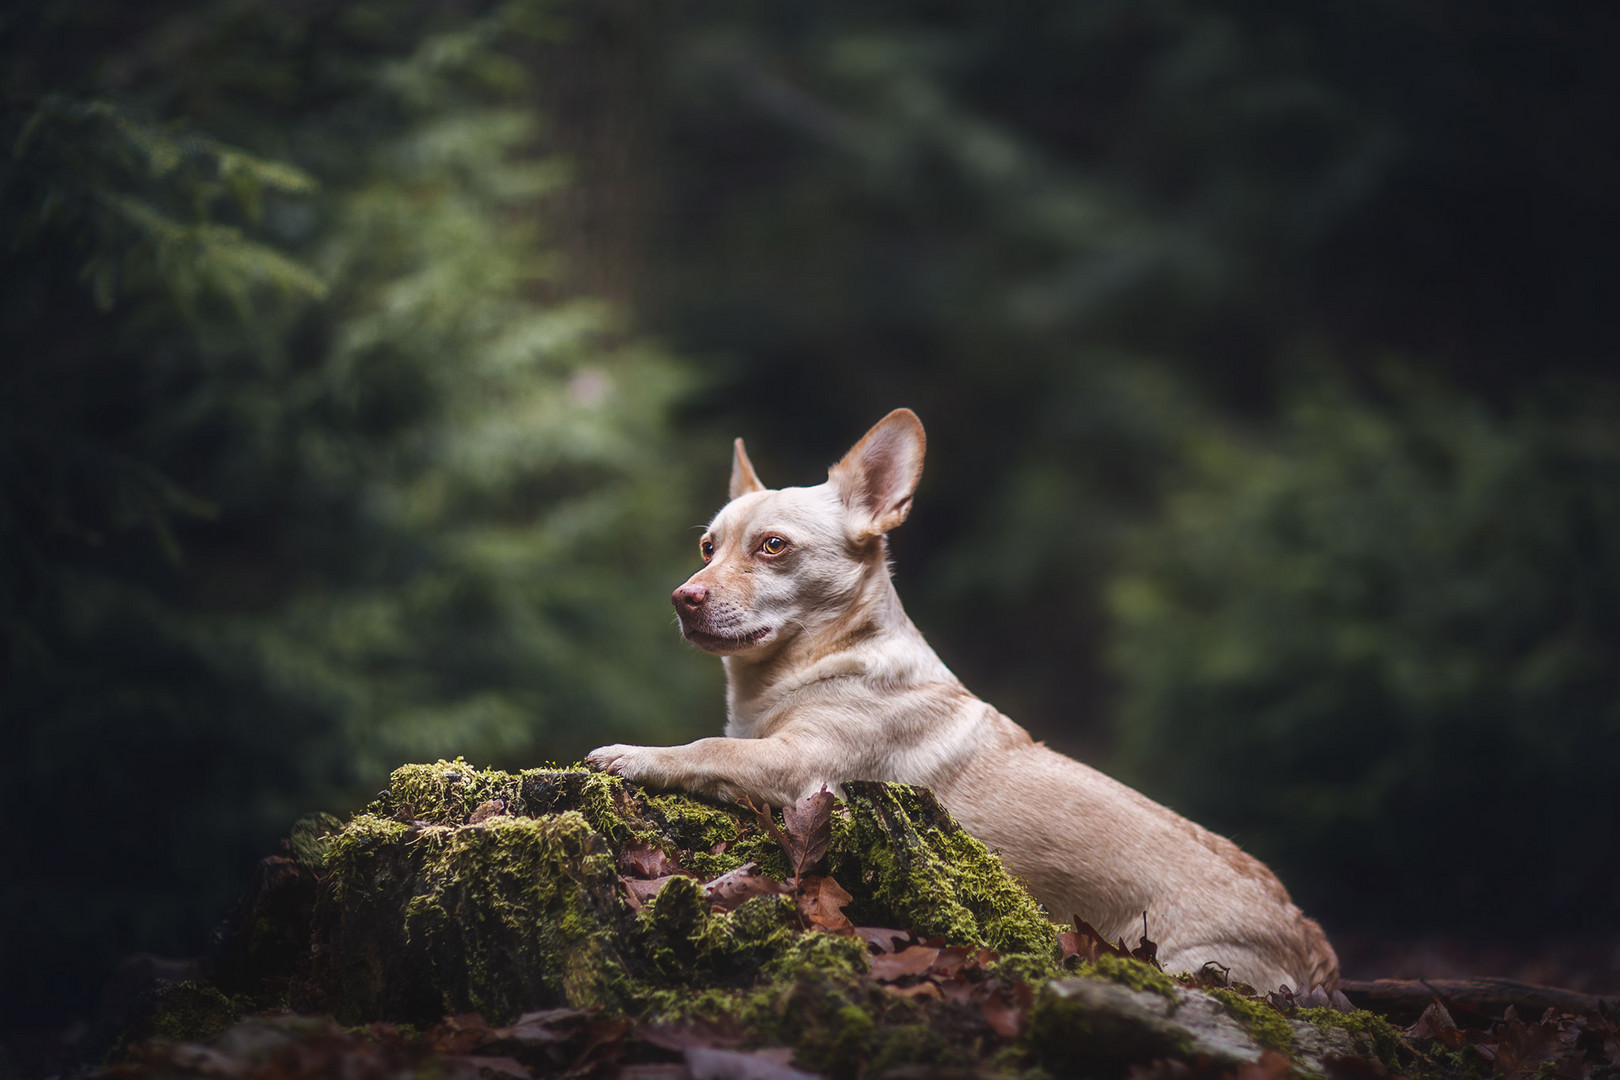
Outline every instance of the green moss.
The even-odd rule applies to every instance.
[[[333,897],[340,902],[346,899],[354,888],[363,892],[372,888],[381,869],[379,860],[391,854],[397,843],[414,832],[410,825],[368,813],[357,814],[341,832],[330,838],[325,847],[323,863],[329,870]]]
[[[321,871],[325,866],[327,851],[334,837],[342,831],[344,822],[335,815],[323,812],[306,815],[295,823],[288,838],[288,849],[295,862],[311,871]]]
[[[888,1070],[905,1066],[917,1068],[932,1066],[942,1070],[957,1069],[970,1070],[976,1063],[977,1055],[971,1051],[977,1048],[955,1044],[933,1025],[921,1022],[884,1024],[874,1034],[873,1056],[866,1075],[882,1076]],[[972,1075],[979,1075],[976,1069]]]
[[[791,868],[778,842],[755,823],[752,814],[740,808],[724,808],[687,796],[671,794],[646,794],[641,801],[643,814],[666,842],[666,849],[680,849],[682,866],[706,878],[717,876],[750,862],[758,864],[764,873],[782,880],[791,876]]]
[[[1080,979],[1044,985],[1029,1013],[1019,1044],[1031,1066],[1043,1067],[1058,1076],[1107,1076],[1123,1074],[1128,1063],[1189,1056],[1192,1049],[1190,1036],[1172,1025],[1142,1021],[1129,1009],[1116,1008],[1118,996],[1144,993],[1127,985],[1122,989],[1103,985],[1114,980]]]
[[[402,765],[391,774],[388,787],[367,810],[375,816],[446,826],[457,826],[465,823],[476,808],[493,799],[513,801],[519,797],[519,778],[507,773],[477,770],[460,757],[452,761],[441,760],[432,764]]]
[[[186,981],[164,989],[154,997],[151,1010],[135,1032],[140,1038],[155,1038],[175,1042],[206,1042],[222,1032],[241,1015],[243,1009],[215,987],[192,981]]]
[[[810,973],[831,978],[854,980],[864,977],[870,966],[867,949],[859,939],[826,933],[812,932],[794,936],[788,945],[765,969],[766,976],[778,982],[793,982]]]
[[[1028,983],[1032,985],[1039,985],[1050,979],[1072,974],[1054,954],[1011,953],[1000,956],[988,965],[987,970],[990,975],[1008,983]]]
[[[1398,1029],[1382,1016],[1363,1010],[1346,1013],[1324,1008],[1297,1009],[1292,1015],[1293,1019],[1325,1028],[1332,1028],[1346,1031],[1354,1038],[1360,1051],[1379,1060],[1392,1069],[1398,1068],[1404,1058],[1410,1058],[1411,1054]]]
[[[629,786],[619,777],[577,768],[565,770],[532,770],[523,774],[524,801],[520,809],[527,814],[551,813],[566,809],[575,810],[616,849],[635,839],[646,839],[652,831],[640,816]],[[563,796],[556,805],[543,809],[535,805],[537,794],[553,783]]]
[[[682,861],[685,868],[704,877],[713,877],[737,868],[748,860],[733,850],[738,841],[740,829],[736,816],[717,807],[683,796],[665,794],[646,796],[643,802],[645,816],[684,853]]]
[[[421,1019],[476,1009],[496,1021],[537,1005],[592,1005],[616,1003],[626,975],[618,943],[626,917],[611,849],[578,811],[568,811],[537,818],[498,816],[474,827],[412,826],[361,814],[328,847],[334,911],[323,921],[324,985],[343,1019]]]
[[[1268,1003],[1254,998],[1250,998],[1224,988],[1215,988],[1204,991],[1222,1004],[1223,1008],[1241,1024],[1251,1037],[1262,1046],[1290,1054],[1295,1048],[1294,1033],[1286,1018]]]
[[[756,977],[746,984],[730,988],[703,987],[702,972],[725,968],[715,954],[693,949],[695,969],[648,995],[636,1012],[643,1020],[668,1023],[697,1018],[736,1021],[764,1043],[792,1045],[801,1062],[837,1078],[862,1075],[866,1063],[872,1060],[874,1035],[889,1028],[884,1021],[885,997],[862,977],[867,967],[865,946],[856,939],[817,932],[790,932],[784,939],[771,929],[780,926],[778,912],[792,912],[770,898],[756,898],[729,915],[720,913],[707,920],[693,918],[683,887],[670,897],[664,914],[650,917],[668,933],[691,925],[698,938],[727,938],[729,964],[752,964],[765,954],[771,958],[756,969]],[[644,913],[666,899],[670,885]]]
[[[831,847],[834,857],[833,874],[869,910],[879,908],[887,917],[926,936],[942,936],[954,944],[984,945],[1004,953],[1056,954],[1056,935],[1038,904],[1008,873],[998,857],[960,828],[929,790],[908,785],[850,781],[845,787],[850,827],[840,831],[836,823]]]
[[[811,1068],[836,1078],[857,1076],[863,1073],[866,1063],[872,1060],[881,1011],[868,1002],[861,988],[822,977],[810,976],[784,985],[786,992],[775,1001],[773,1035],[789,1040],[801,1062]]]
[[[1157,993],[1175,1001],[1177,985],[1174,980],[1155,965],[1129,958],[1110,956],[1101,956],[1095,961],[1082,964],[1077,974],[1100,978],[1125,985],[1133,989]]]

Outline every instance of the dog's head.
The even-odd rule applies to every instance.
[[[709,653],[724,655],[766,652],[798,637],[836,632],[866,602],[878,602],[889,593],[876,587],[886,580],[883,535],[906,519],[922,469],[926,438],[921,423],[909,409],[898,409],[883,418],[829,471],[827,482],[813,487],[768,489],[760,482],[739,438],[735,443],[729,502],[715,517],[699,542],[705,566],[671,594],[686,639]]]

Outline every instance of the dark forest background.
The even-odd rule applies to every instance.
[[[81,1016],[123,954],[196,955],[261,856],[303,811],[355,809],[398,763],[448,756],[512,768],[573,759],[603,741],[673,742],[716,733],[724,717],[719,665],[680,644],[666,596],[697,564],[694,530],[723,500],[730,437],[742,434],[768,484],[808,483],[890,407],[913,406],[929,428],[930,455],[915,514],[893,538],[898,584],[913,617],[968,685],[1059,748],[1087,757],[1272,861],[1301,903],[1343,940],[1459,933],[1476,941],[1620,940],[1620,323],[1615,314],[1620,213],[1620,7],[1471,0],[1077,0],[1013,4],[667,0],[216,0],[206,3],[35,0],[0,12],[0,754],[0,971],[10,1027]],[[1587,962],[1600,981],[1620,966],[1595,946]]]

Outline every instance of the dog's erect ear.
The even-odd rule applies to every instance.
[[[912,497],[922,473],[925,444],[925,435],[921,422],[910,409],[900,408],[883,417],[829,472],[829,480],[852,512],[864,518],[863,527],[873,533],[885,533],[905,520],[912,505]]]
[[[737,437],[734,442],[734,455],[729,490],[729,498],[735,499],[744,494],[765,490],[765,486],[760,482],[746,453],[743,440]]]

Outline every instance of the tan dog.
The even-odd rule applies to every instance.
[[[913,412],[900,408],[875,425],[816,487],[767,490],[758,479],[737,439],[728,502],[699,541],[705,566],[672,594],[686,639],[723,659],[729,684],[726,736],[673,747],[604,746],[589,754],[587,764],[651,786],[686,790],[729,802],[746,798],[779,806],[851,778],[899,781],[931,787],[967,830],[999,852],[1051,914],[1063,920],[1077,913],[1111,939],[1138,937],[1145,911],[1167,969],[1196,971],[1208,962],[1224,965],[1235,979],[1266,989],[1337,985],[1338,960],[1318,924],[1302,915],[1272,872],[1234,845],[1097,771],[1031,740],[1022,728],[963,688],[906,616],[889,577],[884,534],[906,518],[923,468],[924,428]]]

